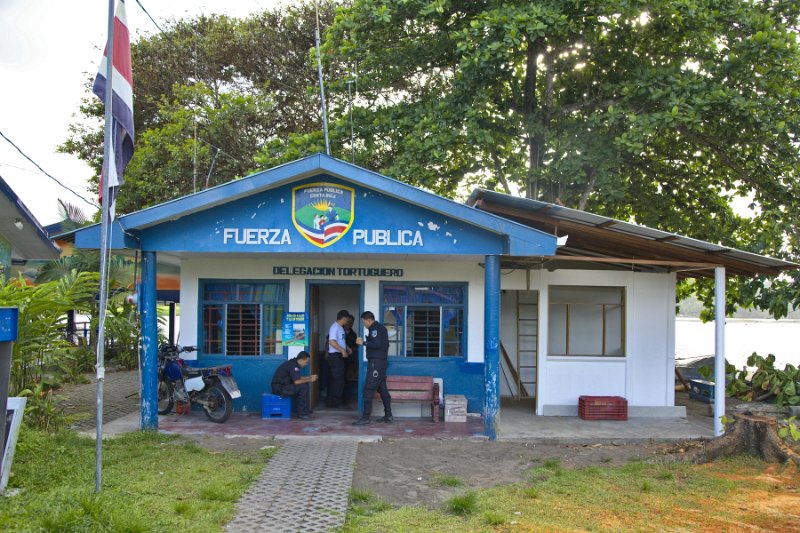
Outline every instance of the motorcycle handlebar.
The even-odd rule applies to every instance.
[[[197,346],[183,346],[172,344],[164,343],[159,348],[159,354],[162,355],[172,354],[175,355],[182,353],[189,352],[193,352],[197,350]]]

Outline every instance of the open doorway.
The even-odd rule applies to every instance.
[[[538,325],[538,310],[539,298],[538,291],[504,290],[501,295],[501,313],[503,317],[501,328],[500,362],[501,374],[501,397],[503,409],[511,408],[534,414],[536,409]]]
[[[311,373],[319,375],[320,379],[311,386],[311,404],[313,408],[325,409],[330,389],[331,379],[327,357],[327,337],[330,326],[336,321],[337,313],[341,310],[347,310],[354,318],[354,329],[357,333],[360,323],[359,319],[363,305],[363,283],[308,281],[307,288],[310,332],[309,347],[311,355]],[[342,400],[342,409],[357,411],[359,400],[359,350],[355,349],[345,362],[344,385]]]

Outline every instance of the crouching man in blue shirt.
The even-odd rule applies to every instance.
[[[309,353],[305,351],[301,351],[296,358],[290,359],[281,364],[276,370],[272,378],[271,384],[272,394],[285,397],[297,396],[297,414],[300,419],[305,420],[310,419],[310,413],[309,400],[310,390],[309,383],[316,382],[319,377],[315,374],[305,377],[301,377],[300,373],[303,368],[308,365],[310,361],[310,357]]]

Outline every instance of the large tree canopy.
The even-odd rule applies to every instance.
[[[800,55],[798,51],[799,2],[719,0],[566,2],[559,0],[528,1],[470,0],[360,0],[341,10],[328,34],[325,58],[353,65],[358,74],[358,92],[353,111],[357,161],[400,179],[452,197],[462,185],[476,184],[508,191],[757,252],[797,260],[799,247],[794,222],[800,214],[798,135],[800,131]],[[800,300],[799,291],[788,280],[775,281],[767,292],[762,279],[729,287],[732,303],[757,303],[780,316]],[[340,157],[349,157],[349,111],[341,104],[334,138]],[[753,203],[752,217],[742,216],[730,206],[737,197]],[[346,86],[340,83],[333,102],[346,102]],[[287,141],[290,158],[299,154],[296,137]],[[272,145],[272,162],[282,158]]]
[[[165,30],[132,43],[136,152],[125,173],[125,185],[118,196],[117,211],[123,213],[156,204],[246,175],[258,166],[253,157],[264,145],[295,133],[305,133],[319,128],[319,98],[316,92],[307,90],[317,81],[315,64],[309,52],[315,45],[316,12],[313,2],[304,2],[296,5],[265,11],[242,20],[221,16],[214,16],[169,22]],[[96,172],[93,182],[96,187],[102,160],[102,104],[93,96],[88,96],[80,111],[89,120],[73,126],[70,139],[61,147],[62,151],[75,154],[91,164]],[[320,2],[320,23],[325,27],[333,20],[334,2]]]
[[[324,48],[333,155],[348,159],[353,149],[356,163],[452,198],[473,185],[512,192],[764,254],[800,260],[800,244],[794,224],[800,214],[798,138],[800,131],[800,55],[798,41],[800,3],[774,0],[584,1],[541,0],[352,0],[333,17],[332,3],[321,7],[321,23],[328,28]],[[133,44],[137,146],[120,198],[120,212],[130,211],[246,174],[257,166],[272,166],[322,149],[316,72],[313,66],[314,8],[306,4],[237,21],[220,16],[173,23],[167,32]],[[755,304],[780,316],[800,302],[800,284],[790,279],[741,281],[729,286],[730,304]],[[96,129],[77,129],[63,149],[79,154],[99,168],[100,135]],[[99,117],[101,109],[94,98],[83,107],[86,115]],[[709,302],[708,284],[691,288]],[[734,201],[752,206],[749,215],[733,208]]]

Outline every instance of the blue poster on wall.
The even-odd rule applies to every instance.
[[[286,312],[283,316],[283,329],[282,342],[283,346],[304,346],[307,344],[306,339],[306,332],[307,328],[305,312]]]

